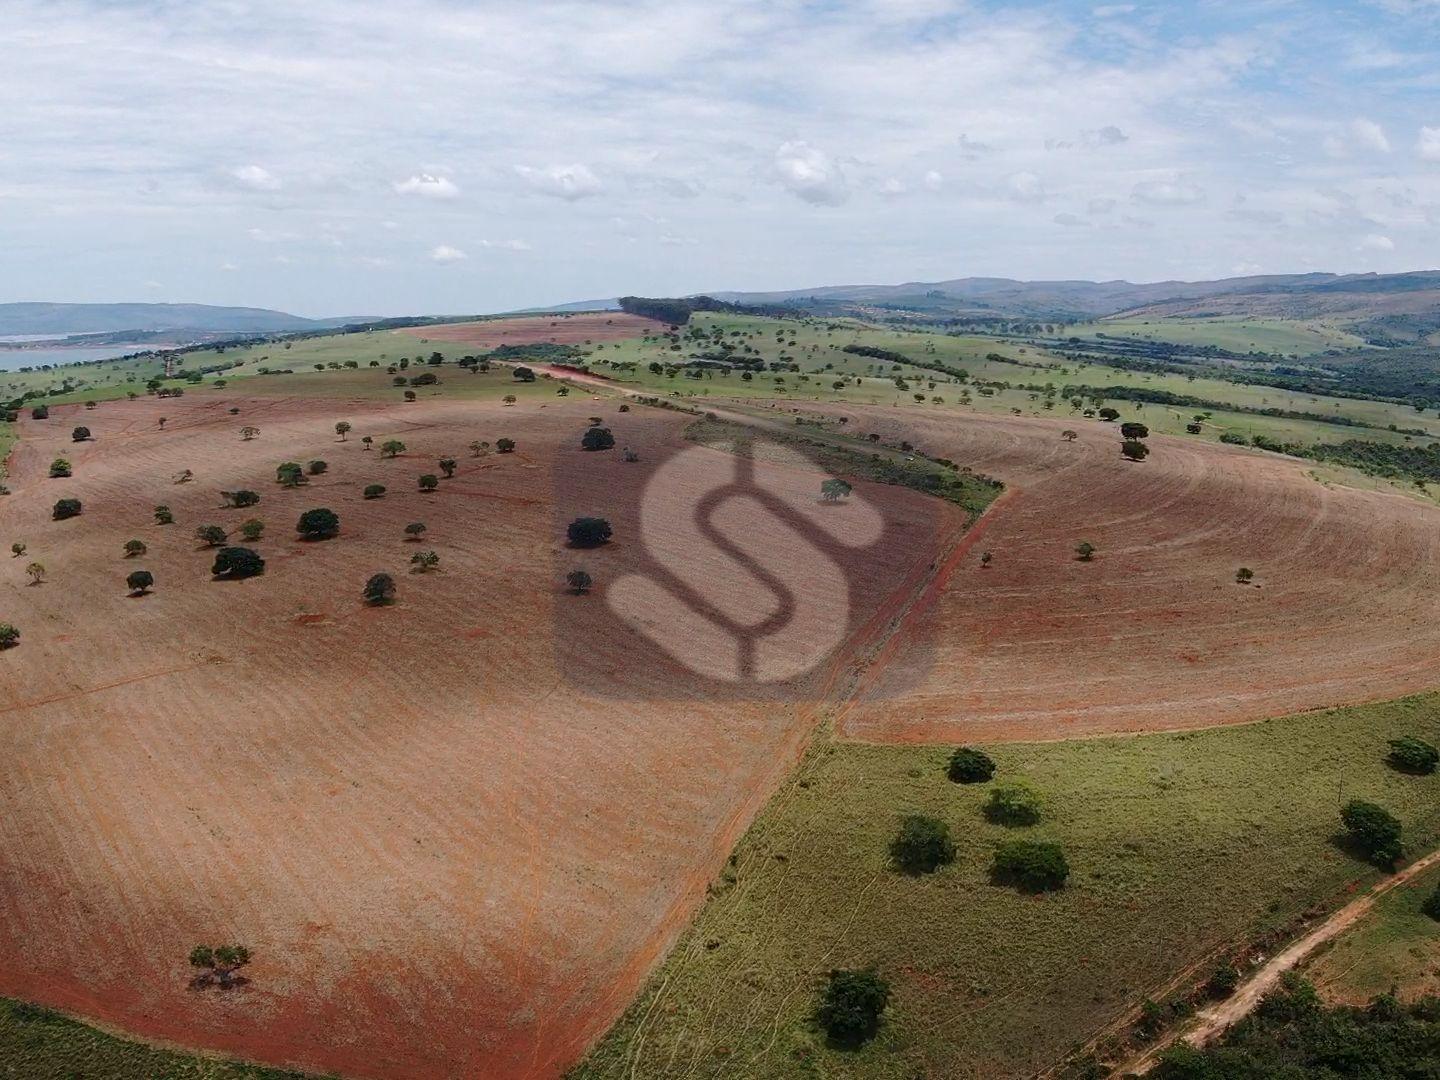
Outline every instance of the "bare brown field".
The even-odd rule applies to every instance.
[[[593,400],[397,404],[201,396],[54,408],[49,422],[21,421],[1,539],[28,543],[26,557],[0,561],[0,618],[22,628],[21,644],[0,654],[0,991],[155,1038],[294,1067],[372,1078],[557,1076],[617,1017],[697,907],[739,835],[803,749],[820,701],[851,676],[850,658],[885,632],[873,618],[827,668],[766,698],[706,700],[688,672],[603,618],[602,597],[562,595],[562,570],[582,561],[603,587],[636,561],[632,523],[616,518],[617,542],[576,560],[563,546],[563,522],[634,490],[681,440],[687,416]],[[857,484],[857,492],[913,532],[913,552],[846,567],[858,611],[894,611],[928,574],[933,501],[901,489]],[[214,581],[192,531],[203,523],[233,527],[253,515],[267,522],[265,575],[242,582]],[[230,993],[189,990],[186,954],[195,943],[237,940],[255,950],[247,985]],[[642,462],[578,450],[588,413],[600,413]],[[343,526],[335,540],[303,543],[293,530],[300,512],[321,505],[337,510]],[[396,575],[400,598],[389,608],[362,607],[359,588],[377,570]],[[275,484],[276,464],[320,458],[331,467],[299,490]],[[443,452],[460,459],[459,473],[430,496],[415,487]],[[395,461],[362,448],[361,435],[401,438],[410,448]],[[153,595],[128,598],[123,576],[142,566],[157,577]],[[510,435],[518,452],[474,459],[465,445]],[[816,474],[760,465],[814,499]],[[404,573],[417,546],[440,553],[439,573]],[[220,490],[256,489],[259,507],[220,509]],[[795,590],[816,590],[824,569],[801,563],[790,570]],[[49,508],[62,496],[83,500],[82,517],[53,523]],[[556,506],[557,475],[580,472],[574,505]],[[61,454],[76,464],[73,479],[47,479],[47,464]],[[405,542],[402,526],[418,519],[430,527],[423,545]],[[48,568],[44,584],[27,585],[23,567],[34,559]],[[580,648],[555,640],[557,604]],[[150,547],[144,558],[123,559],[121,545],[134,536]],[[176,525],[153,525],[153,505],[171,506]],[[74,423],[90,426],[96,441],[71,444]],[[362,500],[368,482],[387,484],[384,499]],[[344,443],[331,430],[338,418],[355,424]]]
[[[645,317],[615,311],[605,312],[548,315],[493,319],[464,323],[409,327],[397,332],[431,341],[451,342],[489,350],[508,344],[552,343],[559,344],[578,344],[588,341],[612,341],[638,337],[665,329],[665,324]]]
[[[1177,729],[1252,720],[1320,707],[1390,698],[1440,686],[1440,512],[1399,495],[1320,485],[1306,476],[1304,463],[1273,454],[1157,436],[1145,463],[1129,463],[1118,454],[1119,432],[1101,424],[860,408],[850,428],[880,432],[1006,480],[1008,490],[950,556],[926,596],[914,608],[839,725],[843,735],[860,740],[912,742],[1049,739],[1106,732]],[[1092,563],[1077,560],[1074,547],[1086,539],[1099,549]],[[1254,586],[1234,582],[1239,567],[1255,570]],[[1059,437],[1068,425],[1081,431],[1073,444]],[[994,552],[989,568],[978,561],[984,549]]]

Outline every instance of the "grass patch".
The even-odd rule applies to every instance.
[[[303,1080],[301,1074],[153,1048],[147,1045],[118,1038],[45,1008],[14,1000],[0,999],[0,1076],[40,1080],[236,1080]]]
[[[1349,886],[1375,880],[1378,872],[1337,848],[1338,809],[1344,798],[1365,797],[1401,816],[1411,850],[1428,850],[1440,834],[1440,776],[1405,777],[1384,765],[1387,739],[1408,733],[1434,736],[1440,724],[1440,694],[1201,732],[993,747],[997,782],[1023,778],[1042,792],[1045,810],[1038,826],[1020,829],[991,824],[981,810],[993,784],[956,785],[945,777],[951,747],[890,747],[838,744],[821,734],[802,765],[741,840],[723,881],[641,996],[574,1075],[585,1078],[727,1074],[765,1076],[1023,1076],[1055,1063],[1194,963],[1205,973],[1228,948],[1285,927],[1303,913],[1337,904]],[[877,1039],[855,1051],[830,1047],[811,1021],[818,991],[830,969],[873,966],[894,990]],[[1072,874],[1059,892],[1033,896],[993,883],[989,871],[995,846],[1018,835],[1062,843]],[[924,814],[947,824],[957,846],[956,861],[922,878],[903,876],[890,866],[888,848],[903,815]]]

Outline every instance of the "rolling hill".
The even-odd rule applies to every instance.
[[[132,331],[257,332],[261,333],[321,329],[342,324],[349,319],[313,320],[278,311],[258,308],[164,303],[70,303],[21,302],[0,304],[0,336],[93,334]]]

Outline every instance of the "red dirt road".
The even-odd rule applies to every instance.
[[[563,524],[571,514],[606,510],[649,476],[691,417],[571,396],[566,402],[408,404],[195,396],[104,404],[93,412],[57,406],[48,422],[23,421],[4,510],[4,540],[29,544],[25,558],[0,559],[0,618],[22,628],[21,645],[0,654],[0,990],[148,1036],[281,1064],[369,1079],[556,1076],[614,1021],[690,917],[743,829],[791,766],[815,723],[813,700],[844,679],[851,653],[769,700],[709,701],[691,691],[692,675],[603,619],[603,593],[581,598],[561,594]],[[924,576],[934,503],[908,491],[862,485],[857,490],[911,530],[916,555],[845,566],[858,611],[887,611]],[[192,531],[209,522],[231,529],[253,515],[267,522],[265,576],[243,582],[214,582]],[[187,990],[189,948],[238,940],[255,950],[248,986],[228,994]],[[582,559],[602,587],[634,564],[634,528],[617,517],[617,542]],[[588,413],[599,413],[642,462],[578,450]],[[338,511],[343,531],[332,541],[301,543],[292,531],[299,512],[320,505]],[[363,608],[359,588],[377,570],[395,574],[401,594],[392,608]],[[331,468],[298,491],[274,484],[276,464],[320,458]],[[448,451],[461,466],[434,496],[416,491],[416,478]],[[508,435],[520,441],[516,454],[470,458],[467,443]],[[156,574],[154,595],[127,598],[122,579],[138,566]],[[800,563],[786,571],[797,590],[823,590],[825,570]],[[218,492],[246,487],[262,493],[257,508],[221,510]],[[396,461],[361,447],[365,434],[409,444]],[[405,573],[418,546],[440,553],[440,573]],[[50,505],[68,495],[84,501],[81,518],[52,523]],[[570,505],[555,507],[557,476],[585,476]],[[72,480],[46,479],[48,461],[62,453],[76,463]],[[584,648],[557,648],[557,605],[573,617],[563,623]],[[406,543],[402,526],[418,519],[430,527],[423,545]],[[47,582],[28,586],[22,568],[34,559],[48,567]],[[819,476],[776,472],[815,498]],[[123,559],[121,545],[134,536],[150,546],[146,557]],[[176,525],[153,525],[152,506],[170,504]],[[95,442],[69,443],[77,420],[93,429]],[[390,487],[382,500],[359,497],[369,481]],[[331,431],[338,418],[356,426],[343,444]],[[237,433],[249,423],[262,433],[247,443]]]
[[[472,322],[403,328],[397,332],[435,342],[449,342],[468,345],[487,350],[508,344],[555,343],[560,344],[578,344],[588,340],[605,342],[633,338],[664,330],[666,324],[644,317],[617,311],[489,319]]]
[[[1292,458],[1189,440],[1154,437],[1147,462],[1129,463],[1118,454],[1119,435],[1110,425],[876,409],[851,409],[851,430],[878,431],[1005,480],[1009,488],[889,645],[893,662],[876,668],[839,726],[847,738],[884,742],[1050,739],[1097,733],[1186,728],[1241,721],[1433,689],[1440,678],[1440,511],[1397,495],[1320,485]],[[1099,548],[1093,563],[1077,562],[1073,548],[1085,539]],[[1236,569],[1253,568],[1256,586],[1235,584]],[[1082,431],[1074,444],[1059,438],[1067,425]],[[995,553],[989,569],[979,566],[981,550]]]

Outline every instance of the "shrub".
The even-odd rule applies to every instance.
[[[17,542],[11,544],[12,557],[19,557],[25,554],[27,550],[27,545],[21,542]]]
[[[1341,819],[1351,842],[1378,865],[1388,868],[1404,853],[1401,841],[1402,825],[1395,817],[1378,805],[1359,799],[1350,801],[1341,811]]]
[[[1405,736],[1389,742],[1390,752],[1387,760],[1391,766],[1401,771],[1424,775],[1432,774],[1440,763],[1440,749],[1429,743],[1412,736]]]
[[[252,518],[245,521],[240,527],[240,531],[243,538],[248,541],[253,542],[258,541],[262,536],[264,529],[264,523],[259,519]]]
[[[80,515],[82,511],[82,503],[76,499],[61,499],[56,502],[52,510],[52,516],[54,520],[63,520]]]
[[[250,490],[243,489],[231,492],[222,492],[222,498],[231,506],[238,508],[243,508],[255,505],[260,501],[260,494]]]
[[[610,523],[604,519],[592,517],[581,517],[571,522],[567,530],[567,537],[572,546],[585,548],[602,545],[611,539],[612,531]]]
[[[427,492],[434,492],[439,486],[439,478],[433,474],[425,474],[420,477],[418,482],[420,490]]]
[[[132,539],[125,542],[123,546],[123,550],[126,557],[133,557],[143,555],[147,552],[147,547],[144,542],[138,539]]]
[[[417,552],[411,556],[411,563],[414,571],[422,573],[427,572],[437,567],[440,560],[438,555],[433,549],[421,552]]]
[[[1077,558],[1081,561],[1091,561],[1097,549],[1094,545],[1087,541],[1083,541],[1076,545],[1076,552]]]
[[[72,431],[72,441],[81,442],[91,439],[91,433],[89,428],[84,426],[76,426]]]
[[[48,406],[34,406],[31,411],[31,417],[35,420],[47,420],[49,415]]]
[[[408,390],[403,391],[403,397],[406,402],[413,402],[417,400],[417,395],[415,391],[407,389]]]
[[[990,792],[990,798],[985,808],[986,817],[996,823],[1014,826],[1026,826],[1035,824],[1041,818],[1042,802],[1039,793],[1027,784],[1019,781],[996,785]]]
[[[614,448],[615,442],[613,435],[608,428],[598,427],[590,427],[584,433],[581,441],[582,449],[589,451],[601,451]]]
[[[191,966],[201,970],[195,981],[195,986],[206,986],[216,982],[225,990],[234,984],[237,970],[250,962],[251,954],[247,947],[240,945],[224,945],[212,948],[206,945],[198,945],[190,952],[188,960]]]
[[[457,463],[455,459],[449,457],[445,457],[438,460],[437,464],[447,479],[453,477],[457,467]]]
[[[223,577],[236,580],[263,574],[265,561],[256,551],[242,547],[223,547],[218,551],[212,567],[212,574],[217,577]]]
[[[296,529],[304,538],[313,540],[330,538],[338,533],[340,525],[338,515],[326,508],[315,508],[302,513],[297,523]]]
[[[900,831],[891,842],[890,852],[895,863],[901,870],[912,874],[929,873],[954,860],[956,851],[947,826],[934,818],[918,815],[908,815],[902,819]]]
[[[1240,976],[1239,972],[1233,964],[1225,963],[1217,967],[1207,981],[1205,988],[1206,994],[1210,997],[1216,999],[1222,999],[1230,996],[1238,986]]]
[[[1249,445],[1244,436],[1230,432],[1225,432],[1218,438],[1221,443],[1233,445]]]
[[[328,465],[325,461],[316,459],[309,462],[307,469],[308,473],[313,476],[317,476],[325,473],[328,469]]]
[[[1242,567],[1236,571],[1235,579],[1237,584],[1248,584],[1252,582],[1254,577],[1254,572],[1250,568]]]
[[[832,970],[815,1015],[818,1023],[832,1041],[840,1045],[853,1046],[861,1044],[874,1036],[890,997],[890,985],[872,969],[860,970]]]
[[[369,484],[363,490],[363,497],[366,499],[373,499],[378,498],[384,495],[387,489],[384,485],[376,484]]]
[[[173,515],[169,507],[165,505],[157,505],[153,511],[154,517],[156,524],[165,525],[173,524],[174,520]]]
[[[334,426],[335,432],[343,442],[348,432],[352,430],[352,425],[346,421],[339,421]]]
[[[821,485],[821,494],[824,501],[835,502],[850,495],[853,489],[847,481],[839,478],[830,478],[823,481]]]
[[[1142,461],[1149,455],[1149,449],[1146,444],[1137,440],[1124,440],[1121,445],[1122,455],[1131,461]]]
[[[382,456],[392,458],[405,451],[406,446],[401,440],[387,440],[387,441],[381,445]]]
[[[214,547],[223,544],[228,538],[228,533],[221,527],[217,525],[205,525],[197,528],[194,535],[196,539],[209,546]]]
[[[259,428],[252,426],[246,426],[239,430],[243,441],[252,441],[260,432]]]
[[[7,623],[0,623],[0,649],[7,649],[17,644],[21,635],[19,630],[13,624]]]
[[[495,446],[497,453],[506,454],[513,452],[516,447],[515,441],[509,438],[503,437],[496,440]]]
[[[1062,847],[1058,843],[1026,839],[1015,839],[1003,842],[996,850],[992,866],[992,874],[997,880],[1012,883],[1025,890],[1035,892],[1056,890],[1064,886],[1070,872]]]
[[[968,747],[962,747],[955,750],[950,759],[947,772],[951,781],[964,784],[987,782],[993,777],[995,770],[995,763],[990,757],[981,751]]]
[[[33,562],[27,566],[25,571],[35,585],[43,581],[46,571],[44,565],[38,562]]]
[[[1106,407],[1098,410],[1097,414],[1099,418],[1107,422],[1113,422],[1120,416],[1119,411],[1111,407]]]
[[[154,583],[153,575],[149,571],[137,570],[130,573],[126,579],[126,584],[131,593],[137,595],[147,593]]]
[[[419,522],[415,522],[407,525],[404,530],[405,534],[412,539],[419,540],[427,530],[427,526],[423,523]]]
[[[1145,424],[1137,422],[1126,422],[1121,425],[1121,430],[1122,438],[1126,440],[1143,440],[1149,436],[1149,429]]]
[[[283,486],[292,488],[299,486],[305,482],[303,468],[296,462],[286,462],[277,467],[277,479]]]
[[[391,575],[384,573],[378,573],[371,576],[365,585],[362,596],[365,603],[372,605],[381,605],[390,603],[394,600],[396,593],[396,583]]]
[[[72,474],[72,467],[70,462],[63,458],[56,458],[51,463],[49,469],[49,476],[52,478],[69,478]]]
[[[587,593],[593,584],[593,580],[589,574],[581,568],[569,572],[566,577],[567,584],[576,595]]]

